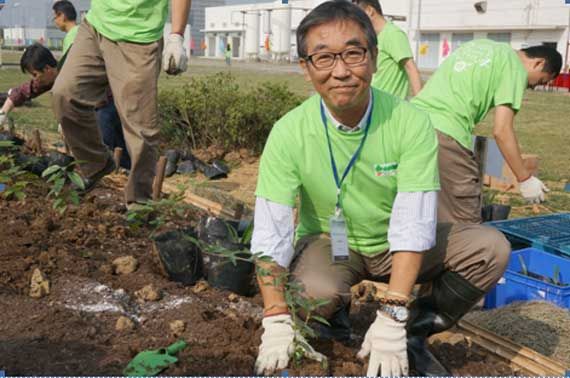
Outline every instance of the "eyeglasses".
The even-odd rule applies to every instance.
[[[352,47],[339,53],[323,52],[312,54],[306,57],[306,60],[312,63],[315,68],[320,70],[331,69],[335,65],[337,56],[348,66],[356,66],[362,63],[366,60],[367,49],[363,47]]]

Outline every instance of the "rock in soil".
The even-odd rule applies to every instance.
[[[161,298],[161,292],[157,289],[151,284],[150,284],[135,292],[135,296],[141,301],[146,302],[150,302],[159,301]]]
[[[176,320],[172,322],[169,325],[170,330],[173,336],[176,337],[180,336],[185,330],[186,326],[185,322],[181,320]]]
[[[123,316],[122,316],[117,319],[117,321],[115,327],[116,330],[120,332],[130,331],[134,329],[135,328],[135,324],[132,320],[127,317]]]
[[[30,291],[29,293],[30,297],[35,298],[42,298],[50,293],[50,283],[47,278],[40,270],[36,268],[33,272],[31,279]]]
[[[202,280],[198,282],[197,282],[195,286],[191,290],[195,293],[200,293],[209,289],[209,286],[207,282]]]
[[[135,272],[138,266],[138,262],[136,258],[132,256],[125,256],[117,258],[113,262],[114,270],[116,274],[129,274]]]

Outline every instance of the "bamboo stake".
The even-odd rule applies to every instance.
[[[37,129],[35,129],[32,136],[32,141],[33,149],[37,152],[35,153],[42,154],[43,152],[42,143],[40,131]]]
[[[166,156],[161,156],[157,163],[156,174],[154,179],[152,199],[155,201],[159,200],[161,195],[162,189],[165,173],[165,169],[167,161]]]
[[[117,173],[119,171],[120,167],[120,163],[123,151],[123,149],[119,147],[117,147],[114,149],[114,153],[113,157],[115,165],[115,173]]]

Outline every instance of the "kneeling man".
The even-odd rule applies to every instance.
[[[351,298],[350,287],[365,279],[388,282],[389,288],[374,321],[367,332],[359,354],[363,358],[369,357],[367,375],[399,376],[408,374],[408,354],[411,366],[419,374],[446,374],[445,370],[425,349],[425,338],[453,326],[498,280],[505,269],[509,253],[509,244],[498,231],[478,225],[449,225],[437,227],[436,212],[439,184],[437,166],[437,138],[427,115],[402,100],[370,86],[378,55],[376,33],[366,14],[357,6],[344,0],[324,2],[306,16],[297,29],[297,46],[305,76],[313,85],[317,93],[277,122],[270,135],[261,159],[257,191],[252,252],[262,252],[273,259],[273,263],[259,263],[264,270],[272,273],[258,275],[264,305],[263,334],[256,365],[257,374],[269,373],[286,367],[296,346],[304,346],[305,356],[318,359],[324,358],[309,346],[295,330],[280,280],[273,279],[288,270],[291,279],[301,284],[306,297],[327,299],[329,303],[318,308],[317,314],[331,322],[329,335],[347,335],[338,328],[349,328],[346,315]],[[409,303],[413,285],[422,282],[432,282],[432,292]],[[294,233],[293,209],[299,201],[299,225]]]

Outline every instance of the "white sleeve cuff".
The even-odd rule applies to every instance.
[[[388,233],[388,239],[390,246],[390,252],[404,251],[417,252],[423,252],[435,246],[436,240],[437,214],[437,192],[432,191],[430,192],[399,192],[396,197],[392,210]]]
[[[292,261],[294,256],[294,223],[293,208],[288,206],[276,203],[260,197],[256,197],[254,224],[251,246],[252,253],[262,252],[262,255],[271,257],[281,267],[288,268]]]

